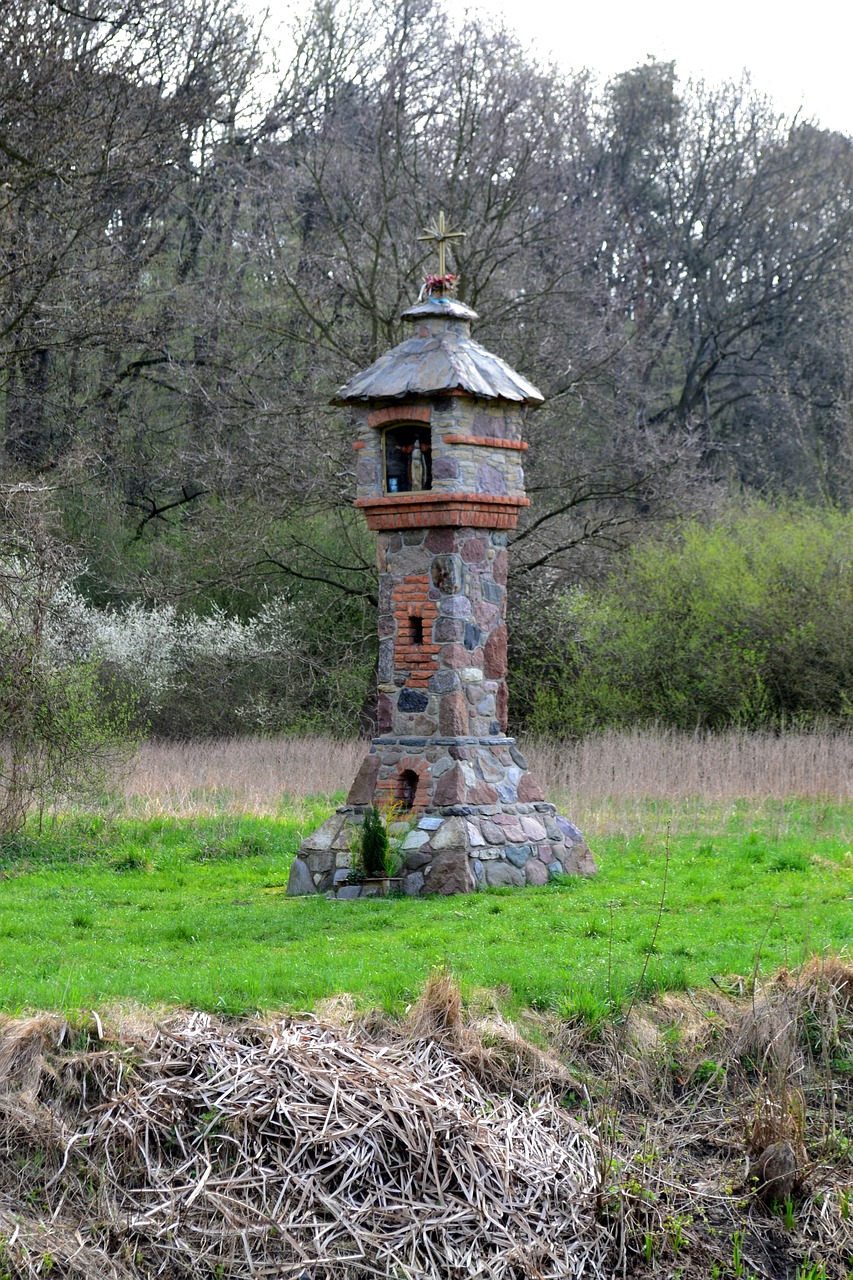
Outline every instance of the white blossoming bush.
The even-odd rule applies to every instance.
[[[323,640],[307,612],[284,594],[265,601],[253,617],[242,620],[215,606],[203,615],[179,612],[172,604],[148,606],[132,603],[119,608],[99,609],[90,606],[75,589],[65,584],[56,596],[50,642],[59,661],[70,662],[81,657],[95,657],[110,680],[132,692],[138,704],[140,720],[155,734],[173,737],[256,731],[279,732],[300,728],[347,732],[354,728],[370,675],[370,653],[361,652],[362,645],[340,646],[340,662],[332,669],[328,662],[328,639]]]

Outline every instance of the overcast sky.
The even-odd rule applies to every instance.
[[[720,0],[699,5],[681,0],[603,0],[573,4],[551,0],[482,0],[473,7],[492,15],[504,16],[509,26],[534,43],[541,54],[552,55],[568,69],[590,68],[605,77],[640,64],[649,54],[660,60],[675,60],[681,79],[703,75],[707,80],[739,79],[744,69],[750,72],[754,86],[772,98],[782,112],[792,113],[802,108],[803,114],[816,119],[821,125],[853,135],[853,5],[850,0],[811,0],[795,5],[783,0]]]
[[[681,80],[703,77],[712,82],[739,78],[748,70],[754,86],[772,99],[782,114],[800,114],[853,137],[853,0],[804,0],[795,6],[788,0],[718,0],[698,5],[690,0],[553,0],[452,0],[452,12],[469,9],[502,19],[542,56],[555,59],[569,70],[590,69],[604,79],[643,63],[649,55],[660,61],[675,60]],[[286,33],[294,13],[305,13],[312,0],[243,0],[254,12],[268,10],[274,26]]]

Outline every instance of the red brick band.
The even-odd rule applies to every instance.
[[[364,513],[369,529],[382,531],[441,526],[473,527],[495,529],[512,529],[516,527],[520,508],[530,505],[527,497],[484,495],[464,493],[453,494],[416,492],[372,498],[357,499],[354,505]]]
[[[523,441],[515,441],[485,436],[471,436],[456,434],[447,434],[442,436],[443,441],[448,444],[460,444],[473,445],[521,451],[526,451],[529,447],[528,443]]]

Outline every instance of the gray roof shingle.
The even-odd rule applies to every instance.
[[[420,324],[419,334],[399,344],[352,378],[339,391],[331,403],[344,405],[376,400],[401,399],[412,395],[435,396],[456,390],[463,391],[479,398],[501,400],[534,406],[542,403],[544,398],[539,390],[502,360],[473,340],[469,331],[469,321],[478,314],[454,298],[425,298],[401,314],[403,318]]]

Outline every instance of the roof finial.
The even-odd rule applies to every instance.
[[[437,279],[442,280],[447,276],[446,263],[446,242],[465,237],[465,231],[449,229],[446,225],[444,210],[439,213],[437,221],[434,226],[425,228],[424,233],[418,237],[418,241],[434,242],[438,249],[438,268]]]

